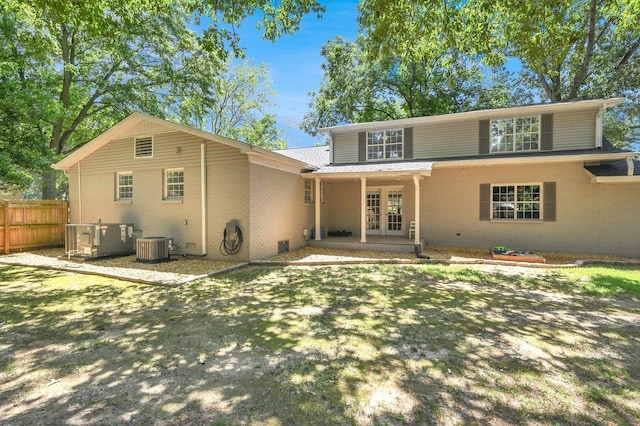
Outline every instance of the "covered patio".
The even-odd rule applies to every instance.
[[[430,176],[433,162],[411,161],[409,162],[384,162],[350,165],[329,165],[309,173],[309,178],[313,181],[314,193],[323,195],[314,198],[314,229],[327,230],[326,235],[321,232],[314,232],[309,241],[309,246],[359,250],[366,250],[400,252],[415,252],[416,246],[423,247],[424,241],[420,234],[421,212],[421,182]],[[331,235],[331,230],[348,230],[345,236]]]

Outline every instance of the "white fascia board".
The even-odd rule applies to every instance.
[[[640,183],[640,176],[637,175],[633,176],[595,176],[591,173],[587,173],[591,176],[591,183],[613,184],[632,183],[636,183],[636,184]]]

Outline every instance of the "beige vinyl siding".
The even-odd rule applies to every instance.
[[[180,132],[172,132],[158,135],[153,135],[154,153],[153,157],[134,158],[134,138],[119,139],[113,141],[94,152],[82,160],[82,172],[91,173],[109,171],[156,169],[178,167],[187,167],[191,165],[200,165],[200,139]]]
[[[414,158],[427,159],[467,156],[473,156],[478,155],[478,121],[468,121],[428,126],[418,126],[414,127],[414,139],[413,144]]]
[[[333,162],[336,164],[353,163],[358,162],[358,132],[351,134],[337,134],[332,136],[333,144]]]
[[[251,231],[250,256],[251,260],[272,257],[278,253],[278,241],[289,240],[289,250],[294,250],[305,245],[303,233],[303,228],[311,229],[313,222],[313,209],[304,204],[303,193],[304,179],[297,174],[290,173],[254,164],[250,164],[251,194],[250,207],[251,217]]]
[[[423,181],[421,216],[421,234],[428,244],[467,247],[490,248],[501,244],[516,250],[558,251],[584,253],[606,253],[636,257],[640,256],[640,215],[636,215],[640,208],[640,184],[603,185],[591,183],[581,163],[557,164],[534,166],[502,166],[434,169],[431,177]],[[479,187],[480,183],[503,184],[541,184],[547,182],[556,182],[556,222],[479,221]]]
[[[413,127],[413,159],[431,159],[473,156],[479,155],[479,120],[457,121],[427,125],[417,125]],[[553,149],[557,151],[587,149],[593,149],[595,145],[595,123],[597,112],[596,108],[587,110],[553,113]],[[334,162],[337,164],[358,162],[358,133],[337,134],[333,135]],[[491,119],[505,118],[502,116],[496,116]]]
[[[595,148],[595,123],[597,110],[588,110],[584,111],[567,113],[557,113],[553,115],[554,145],[554,151],[581,149],[591,149]]]
[[[127,130],[122,133],[122,137],[127,138],[139,137],[148,136],[152,134],[159,134],[167,132],[175,132],[175,131],[167,127],[157,123],[152,123],[148,121],[140,121],[139,123]]]

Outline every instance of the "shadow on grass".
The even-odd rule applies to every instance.
[[[356,266],[311,268],[251,268],[178,287],[137,285],[93,277],[11,268],[0,269],[3,278],[2,341],[0,348],[0,409],[10,424],[64,423],[225,424],[425,424],[454,423],[632,423],[638,414],[628,400],[638,396],[640,333],[634,325],[640,313],[638,305],[624,305],[624,310],[616,303],[555,290],[554,276],[546,279],[486,274],[473,269],[423,266]]]

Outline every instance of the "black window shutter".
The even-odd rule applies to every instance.
[[[358,158],[360,162],[364,162],[367,160],[366,143],[366,132],[359,132],[358,135]]]
[[[545,182],[543,185],[543,221],[556,221],[556,182]]]
[[[481,120],[479,123],[479,154],[489,154],[490,150],[490,120]]]
[[[404,159],[412,159],[413,157],[413,128],[404,128],[404,136],[403,134],[404,140]]]
[[[491,219],[491,185],[487,183],[488,184],[480,184],[480,193],[479,216],[480,221],[487,221]]]
[[[541,117],[541,151],[549,151],[553,150],[553,114],[542,114]]]

